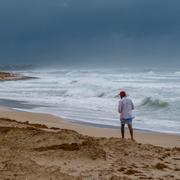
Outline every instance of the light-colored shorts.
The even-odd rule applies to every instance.
[[[122,119],[120,120],[122,125],[128,124],[132,125],[132,119],[134,118],[130,118],[126,119]]]

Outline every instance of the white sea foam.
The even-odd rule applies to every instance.
[[[35,76],[40,79],[33,79],[25,81],[15,81],[1,82],[0,97],[5,99],[24,100],[40,106],[39,108],[31,109],[30,111],[51,113],[58,116],[62,116],[71,119],[78,120],[90,123],[106,125],[119,126],[119,114],[117,113],[118,95],[120,89],[125,89],[135,103],[136,108],[135,113],[136,119],[141,121],[135,121],[134,126],[141,129],[170,132],[180,132],[180,119],[179,121],[180,113],[180,83],[179,74],[173,72],[156,70],[140,71],[134,71],[126,69],[112,70],[82,70],[60,69],[53,69],[49,70],[32,70],[20,71],[18,72],[28,76]],[[41,107],[41,105],[46,105],[50,107]]]

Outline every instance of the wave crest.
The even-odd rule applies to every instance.
[[[141,106],[148,106],[158,108],[164,108],[168,106],[169,106],[168,102],[163,101],[159,99],[154,99],[151,97],[147,97],[142,101]]]

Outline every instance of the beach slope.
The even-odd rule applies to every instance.
[[[45,180],[56,179],[79,179],[90,179],[107,179],[111,180],[128,179],[180,179],[180,148],[176,147],[170,148],[138,143],[130,140],[125,140],[115,137],[94,137],[86,135],[83,135],[73,130],[53,126],[49,126],[35,122],[30,121],[19,122],[15,120],[4,118],[0,118],[0,179],[15,179],[20,180],[29,179],[41,179]]]

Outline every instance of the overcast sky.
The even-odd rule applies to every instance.
[[[152,67],[161,66],[165,66],[180,67],[180,0],[0,0],[0,63],[10,63],[14,64],[19,63],[26,64],[56,64],[64,66],[72,66],[76,65],[89,66],[99,66],[103,67],[110,66],[127,66],[131,65]]]

